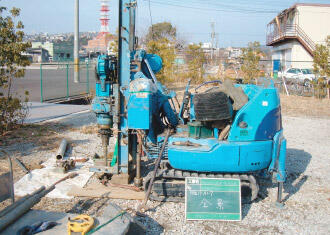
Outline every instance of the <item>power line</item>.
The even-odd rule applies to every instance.
[[[191,0],[188,2],[191,2],[203,5],[204,6],[210,6],[210,5],[219,7],[227,9],[235,10],[250,11],[264,11],[268,12],[269,11],[273,11],[274,6],[273,8],[272,6],[272,10],[268,9],[262,8],[257,9],[255,6],[255,2],[253,2],[254,6],[252,9],[250,3],[248,4],[238,3],[240,4],[236,5],[232,3],[228,5],[228,4],[219,3],[218,1],[212,2],[214,1],[202,0],[204,1],[198,0],[194,0],[196,1]],[[184,3],[181,1],[174,1],[177,3]],[[237,3],[237,1],[233,2],[236,3]],[[247,8],[243,7],[246,6],[247,6]]]
[[[230,5],[220,3],[206,0],[190,0],[189,3],[194,3],[199,5],[197,6],[193,6],[181,5],[186,3],[180,0],[170,0],[172,1],[167,0],[167,2],[153,1],[152,2],[157,5],[166,5],[176,7],[184,8],[188,8],[196,10],[212,11],[229,12],[238,13],[249,14],[253,13],[260,14],[277,14],[286,8],[290,7],[292,4],[284,6],[285,5],[276,5],[276,6],[268,4],[266,5],[271,7],[271,11],[270,9],[260,8],[252,7],[254,8],[242,8],[241,6],[248,6],[252,5],[246,2],[243,3],[238,1],[235,1],[236,4],[238,3],[240,5]],[[207,5],[211,5],[217,7],[221,7],[219,8],[204,8],[205,4]],[[320,13],[325,13],[330,14],[327,12],[323,12],[317,11]],[[261,4],[266,4],[265,2],[258,2]],[[277,10],[272,10],[275,8],[280,8]],[[257,3],[253,2],[254,6]],[[199,6],[203,4],[203,7]],[[150,1],[148,0],[143,0],[146,1]]]
[[[161,2],[154,0],[153,1],[149,0],[147,0],[155,4],[160,5],[165,5],[170,6],[183,8],[187,9],[191,9],[204,11],[208,11],[227,12],[232,12],[249,14],[253,13],[264,14],[271,14],[278,13],[278,11],[270,10],[263,9],[263,10],[246,9],[235,7],[225,7],[229,9],[212,8],[196,7],[192,6],[182,5],[182,2],[178,3],[180,2],[173,1],[169,2],[170,1],[165,2]]]
[[[180,34],[185,34],[192,35],[190,34],[197,35],[208,35],[211,33],[207,32],[180,32]],[[236,35],[241,35],[243,34],[239,32],[235,33],[221,32],[221,35],[229,36]],[[266,34],[262,33],[257,33],[253,34],[249,33],[244,33],[245,36],[263,36]]]

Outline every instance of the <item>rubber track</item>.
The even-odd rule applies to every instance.
[[[258,195],[259,189],[256,179],[253,174],[225,174],[203,173],[191,172],[187,171],[183,171],[175,169],[159,169],[156,176],[155,182],[158,180],[172,179],[183,180],[187,177],[215,178],[233,178],[241,180],[241,187],[249,187],[251,190],[251,198],[242,198],[242,203],[247,204],[245,203],[250,203],[256,199]],[[153,192],[150,196],[150,200],[161,201],[180,202],[184,202],[184,197],[177,197],[169,196],[171,197],[160,196]],[[150,173],[144,178],[144,190],[147,191],[148,187],[150,181],[152,176],[152,172],[148,172]],[[184,195],[184,192],[181,193]]]

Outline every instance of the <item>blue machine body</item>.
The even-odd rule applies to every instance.
[[[152,80],[146,77],[143,72],[139,72],[139,74],[136,74],[140,77],[134,79],[130,84],[128,104],[127,103],[128,117],[128,125],[130,129],[138,129],[149,130],[152,123],[152,114],[155,107],[155,99],[157,99],[157,89],[155,85]]]
[[[191,138],[181,135],[170,137],[168,145],[168,156],[169,162],[173,168],[177,169],[200,172],[220,172],[237,173],[254,172],[267,169],[271,172],[275,171],[278,172],[277,177],[278,181],[284,181],[286,176],[285,173],[286,141],[283,135],[280,105],[280,100],[276,89],[272,84],[268,87],[252,85],[236,85],[236,87],[241,87],[249,100],[236,114],[231,126],[227,140],[219,141],[217,129],[214,130],[214,137],[202,139]],[[191,101],[190,110],[190,120],[195,120],[194,104]],[[184,146],[176,145],[177,142],[188,142],[196,144],[191,146]],[[244,122],[244,126],[239,125]]]
[[[112,128],[116,123],[118,131],[118,159],[116,163],[117,170],[113,173],[129,173],[129,157],[135,158],[137,142],[134,130],[142,130],[146,135],[145,144],[159,149],[164,139],[163,132],[166,125],[177,128],[179,121],[184,122],[182,106],[179,115],[169,101],[176,96],[174,92],[168,92],[164,86],[157,81],[155,74],[162,70],[162,60],[158,55],[150,54],[143,50],[135,50],[134,43],[135,10],[136,2],[131,0],[121,0],[120,5],[120,25],[118,67],[118,77],[114,80],[109,79],[109,74],[115,74],[116,65],[108,56],[102,55],[98,57],[97,72],[99,80],[96,84],[96,96],[93,101],[92,107],[97,117],[97,121],[101,128]],[[164,156],[173,168],[183,170],[201,172],[228,172],[233,173],[256,172],[266,169],[270,172],[275,172],[277,180],[281,182],[285,181],[286,140],[283,136],[280,103],[278,92],[274,86],[236,85],[241,88],[248,97],[248,102],[234,114],[227,140],[218,140],[219,128],[214,128],[213,138],[196,138],[188,137],[186,125],[178,127],[175,134],[170,137],[168,141],[167,152]],[[194,94],[190,95],[189,123],[196,121],[195,109],[193,100]],[[143,149],[149,157],[157,156],[157,151],[152,154],[150,149]],[[194,143],[190,146],[174,144],[178,142]]]
[[[96,113],[98,125],[103,126],[112,126],[112,118],[109,114],[111,109],[108,100],[112,93],[112,88],[111,84],[107,81],[107,77],[111,69],[112,71],[116,68],[109,64],[109,60],[107,56],[103,55],[102,55],[100,56],[99,56],[97,65],[96,69],[98,76],[99,80],[100,81],[96,83],[95,91],[96,91],[95,97],[92,102],[92,108],[95,113]]]
[[[109,169],[108,173],[129,173],[130,168],[129,163],[129,157],[135,158],[137,142],[135,134],[131,134],[131,130],[143,130],[147,131],[147,140],[157,145],[157,135],[161,134],[165,126],[162,121],[160,114],[167,117],[172,126],[176,126],[178,122],[175,114],[168,101],[174,93],[167,93],[166,89],[157,81],[155,74],[159,72],[162,68],[162,60],[158,55],[152,54],[147,54],[145,50],[136,50],[135,29],[135,19],[136,1],[130,0],[121,0],[119,6],[119,28],[121,29],[119,33],[119,46],[118,61],[106,55],[99,55],[97,63],[96,70],[98,77],[96,84],[96,95],[92,103],[92,108],[97,117],[97,122],[104,135],[110,136],[110,129],[114,128],[118,130],[117,140],[118,144],[118,156],[115,169]]]

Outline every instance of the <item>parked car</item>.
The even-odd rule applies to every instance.
[[[279,77],[283,77],[282,76],[286,79],[287,82],[297,82],[306,86],[310,86],[312,81],[315,79],[315,74],[313,74],[311,69],[305,69],[293,68],[289,68],[284,71],[282,75],[281,71],[279,74]]]
[[[310,82],[316,79],[315,73],[314,75],[311,69],[301,69],[302,72],[304,77],[304,84],[305,86],[307,82],[308,83],[310,84]]]

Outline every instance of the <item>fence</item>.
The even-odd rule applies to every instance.
[[[67,100],[76,97],[82,97],[88,95],[94,91],[95,78],[94,63],[80,63],[80,83],[74,83],[74,63],[61,63],[59,64],[40,64],[40,98],[41,102],[56,100]],[[289,81],[281,76],[273,79],[276,85],[282,93],[288,93],[289,95],[312,96],[319,98],[327,98],[327,85],[312,80],[309,84],[304,84],[304,79],[294,79],[296,82]],[[243,74],[241,72],[239,67],[234,69],[232,67],[218,66],[211,66],[211,68],[207,67],[205,72],[214,72],[214,77],[219,78],[231,77],[227,72],[232,70],[236,73],[232,74],[233,78],[241,79]],[[273,76],[272,72],[273,60],[264,60],[260,62],[260,68],[264,73],[264,77],[271,77]],[[294,62],[297,67],[304,67],[299,63],[307,63],[304,61],[284,61],[287,62]],[[175,74],[178,74],[189,71],[182,68],[177,68]],[[308,62],[306,66],[308,68],[312,67],[312,62]],[[281,73],[283,74],[283,69],[281,69]],[[212,70],[216,67],[215,71]],[[285,81],[285,86],[283,82],[283,81]]]
[[[330,95],[328,90],[330,85],[330,81],[325,78],[313,73],[313,61],[306,61],[284,60],[286,59],[275,60],[279,62],[277,71],[273,73],[274,60],[262,59],[259,64],[259,68],[261,71],[261,76],[270,77],[272,78],[277,88],[283,93],[291,95],[296,95],[310,97],[325,98]],[[229,77],[237,79],[242,79],[244,75],[241,69],[241,64],[236,64],[230,66],[224,67],[222,74],[223,77]]]
[[[327,98],[328,94],[327,81],[321,82],[314,82],[307,84],[305,84],[297,82],[288,82],[281,78],[276,78],[278,79],[273,79],[275,85],[281,93],[289,95],[295,95],[309,97],[314,97],[322,99],[323,98]]]
[[[95,79],[94,64],[88,63],[81,63],[79,66],[79,74],[80,80],[78,84],[74,82],[74,63],[62,63],[60,64],[40,64],[40,101],[42,102],[56,100],[68,100],[74,97],[82,97],[87,95],[91,93],[94,89]]]
[[[327,80],[323,76],[323,79],[319,74],[314,74],[313,69],[313,61],[297,61],[285,60],[281,59],[280,62],[279,73],[272,73],[276,85],[282,93],[301,96],[321,98],[326,98],[328,95],[328,90],[329,85]],[[271,60],[267,61],[263,63],[273,66],[274,61]],[[290,70],[284,70],[288,68]]]

